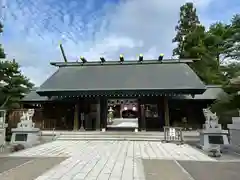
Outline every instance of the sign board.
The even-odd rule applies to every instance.
[[[183,142],[182,128],[180,127],[173,127],[165,126],[164,129],[164,140],[167,142],[174,141]]]
[[[27,141],[28,134],[16,134],[15,137],[15,141]]]
[[[175,128],[170,128],[169,131],[169,136],[171,137],[175,137],[176,136],[176,132]]]
[[[224,144],[223,136],[221,135],[210,135],[208,136],[209,142],[209,144]]]

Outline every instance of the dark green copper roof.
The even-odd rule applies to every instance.
[[[219,96],[224,95],[226,94],[221,87],[222,86],[212,85],[207,85],[207,87],[206,91],[202,94],[196,95],[193,97],[190,95],[181,95],[173,96],[170,94],[166,94],[167,96],[170,95],[172,99],[185,100],[215,100],[219,98]],[[45,96],[40,96],[40,95],[36,93],[36,89],[34,89],[21,100],[23,102],[30,102],[28,103],[35,102],[43,102],[57,100],[62,97],[53,97],[50,99]]]
[[[59,92],[69,92],[90,93],[105,91],[115,91],[116,93],[119,91],[157,91],[155,92],[164,91],[162,92],[169,91],[177,92],[181,90],[182,92],[191,94],[202,94],[205,90],[205,86],[199,78],[187,64],[183,63],[146,63],[142,64],[138,63],[139,64],[101,65],[93,65],[83,66],[85,65],[77,66],[62,66],[48,79],[43,83],[37,91],[38,94],[42,95],[53,94]]]
[[[21,99],[22,102],[37,102],[48,101],[48,98],[45,96],[41,96],[36,93],[36,88],[32,90]]]

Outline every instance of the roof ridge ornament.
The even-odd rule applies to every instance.
[[[81,59],[82,63],[86,63],[88,61],[82,56],[80,56],[80,61]]]
[[[124,61],[124,57],[123,54],[120,54],[119,61],[120,59],[121,65]]]
[[[104,57],[100,57],[101,63],[102,64],[107,61],[105,59]]]
[[[142,62],[143,60],[143,54],[140,54],[139,57],[139,62]]]
[[[158,58],[158,60],[162,62],[163,60],[164,55],[165,54],[161,53]]]
[[[60,44],[59,44],[62,55],[65,63],[69,62],[67,61],[67,57],[66,57],[61,41]]]

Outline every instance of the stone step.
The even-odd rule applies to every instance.
[[[154,135],[158,136],[158,135],[162,136],[165,134],[162,132],[158,132],[160,133],[156,132],[125,132],[117,131],[119,132],[114,131],[102,132],[91,132],[87,131],[85,132],[63,132],[58,134],[63,135]]]
[[[116,134],[110,135],[100,134],[98,135],[94,134],[90,134],[86,135],[86,134],[81,135],[77,134],[65,135],[67,134],[63,134],[58,136],[59,137],[103,137],[101,138],[108,137],[115,137],[113,138],[120,137],[134,137],[132,138],[136,137],[140,138],[149,137],[156,138],[161,137],[161,138],[165,136],[163,135],[141,135],[143,134],[136,135],[128,134],[130,135],[124,134],[126,135],[120,135]]]
[[[58,138],[55,139],[60,140],[123,140],[142,141],[146,140],[153,141],[159,141],[164,140],[164,134],[160,132],[153,133],[141,132],[139,133],[138,131],[137,133],[133,132],[97,132],[99,133],[93,132],[70,132],[68,133],[63,133],[56,137]]]
[[[103,132],[99,131],[42,131],[42,135],[46,136],[49,135],[77,135],[75,134],[84,135],[103,135],[101,134],[108,135],[115,135],[113,134],[120,135],[125,135],[123,134],[130,135],[140,135],[138,134],[145,135],[162,135],[163,137],[164,133],[165,132],[149,131],[141,131],[137,132],[123,131],[107,131]],[[183,135],[186,136],[199,136],[199,132],[197,131],[183,131]]]
[[[140,137],[142,138],[134,137],[103,137],[105,138],[101,137],[60,137],[56,139],[58,140],[67,141],[71,140],[72,141],[76,140],[77,141],[87,141],[85,140],[92,141],[99,141],[103,140],[106,141],[104,140],[115,141],[113,140],[120,141],[158,141],[156,142],[162,141],[165,139],[163,138],[153,138],[147,137],[144,138]]]
[[[164,135],[162,134],[157,135],[143,134],[103,134],[61,134],[63,135],[56,136],[56,140],[66,140],[64,141],[71,140],[80,140],[78,141],[85,140],[119,140],[138,141],[160,141],[164,140]],[[183,139],[185,141],[198,141],[200,137],[196,136],[184,136]]]

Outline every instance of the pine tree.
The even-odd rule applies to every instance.
[[[176,27],[177,32],[176,36],[173,40],[173,42],[177,42],[177,47],[173,51],[173,55],[181,58],[185,58],[198,59],[200,60],[190,64],[190,66],[196,73],[201,79],[201,80],[207,84],[222,84],[226,79],[222,73],[220,67],[220,58],[224,51],[224,43],[227,37],[229,37],[229,26],[224,24],[218,23],[213,24],[210,28],[210,30],[206,31],[204,26],[200,22],[197,13],[196,9],[192,3],[187,3],[180,7],[180,18]]]
[[[1,47],[1,43],[0,45],[0,59],[3,58],[5,58],[5,54],[3,48]],[[1,34],[3,30],[3,26],[0,21],[0,32]]]
[[[232,20],[230,29],[231,33],[231,35],[226,41],[225,45],[227,57],[229,57],[233,59],[240,60],[240,14],[238,14],[234,16]]]
[[[186,58],[190,57],[188,55],[184,53],[185,49],[185,41],[188,35],[196,30],[196,29],[200,24],[200,22],[196,12],[196,8],[194,7],[193,3],[187,3],[180,7],[180,19],[178,22],[178,24],[175,29],[176,29],[177,33],[174,39],[173,40],[174,43],[177,43],[177,47],[173,50],[173,55],[176,56],[176,55],[180,57],[178,58]]]
[[[21,73],[19,64],[14,60],[10,61],[0,61],[0,73],[3,75],[1,79],[4,83],[4,84],[0,89],[1,98],[0,99],[0,107],[3,108],[18,108],[19,106],[18,102],[19,102],[22,97],[33,87],[33,84]]]

